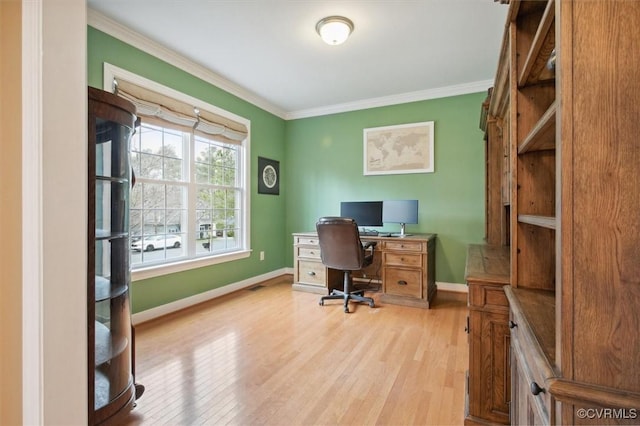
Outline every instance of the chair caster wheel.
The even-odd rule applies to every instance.
[[[323,306],[324,305],[324,301],[322,300],[320,300],[319,303],[320,306]]]
[[[349,308],[347,307],[345,307],[344,310],[345,313],[349,313]]]
[[[370,308],[374,308],[375,304],[374,306],[374,302],[370,302],[369,305]]]

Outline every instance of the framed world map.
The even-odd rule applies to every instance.
[[[434,121],[423,122],[363,129],[363,175],[403,174],[414,173],[434,173]]]

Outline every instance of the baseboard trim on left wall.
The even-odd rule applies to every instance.
[[[277,270],[241,281],[227,285],[172,302],[153,308],[133,314],[132,317],[132,324],[137,325],[172,313],[207,301],[233,292],[247,288],[273,278],[288,274],[292,274],[293,268],[283,268]]]

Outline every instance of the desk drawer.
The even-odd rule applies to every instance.
[[[386,265],[401,266],[416,267],[420,267],[422,263],[422,254],[406,253],[401,253],[389,252],[384,254],[385,258],[384,263]]]
[[[325,287],[326,279],[326,269],[324,265],[320,262],[300,260],[298,262],[298,269],[299,273],[298,282],[302,283],[307,284],[315,285]]]
[[[313,245],[317,246],[319,244],[318,239],[317,237],[309,236],[297,236],[295,240],[295,244],[306,245]]]
[[[319,259],[321,258],[320,253],[320,249],[318,248],[302,247],[298,247],[298,254],[297,252],[298,257],[304,258]]]
[[[419,252],[423,251],[423,243],[419,241],[409,241],[403,240],[405,241],[384,241],[384,250],[403,251],[410,251]]]
[[[390,267],[386,267],[384,271],[384,277],[383,281],[384,285],[384,293],[392,295],[407,296],[417,298],[422,298],[422,272],[418,269],[407,269]]]

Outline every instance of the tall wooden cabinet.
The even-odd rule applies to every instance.
[[[508,123],[501,130],[509,135],[509,196],[510,285],[505,287],[510,313],[511,424],[636,424],[640,423],[640,187],[640,79],[637,74],[640,67],[640,2],[621,0],[594,1],[574,0],[514,1],[510,3],[503,48],[486,122]]]
[[[509,408],[511,384],[509,362],[510,335],[509,330],[509,306],[503,288],[510,281],[509,258],[509,250],[508,246],[486,245],[471,245],[468,249],[465,277],[469,287],[468,298],[469,311],[467,331],[469,335],[469,369],[467,374],[465,416],[465,425],[504,424],[509,423]]]
[[[88,236],[88,283],[87,292],[88,329],[89,425],[115,421],[133,408],[135,397],[140,395],[142,388],[138,387],[137,396],[133,373],[133,337],[129,297],[130,275],[129,204],[131,180],[131,170],[129,160],[129,140],[134,128],[135,108],[131,103],[112,94],[89,87],[88,115],[89,171],[88,183],[89,197],[88,215],[89,219]]]

